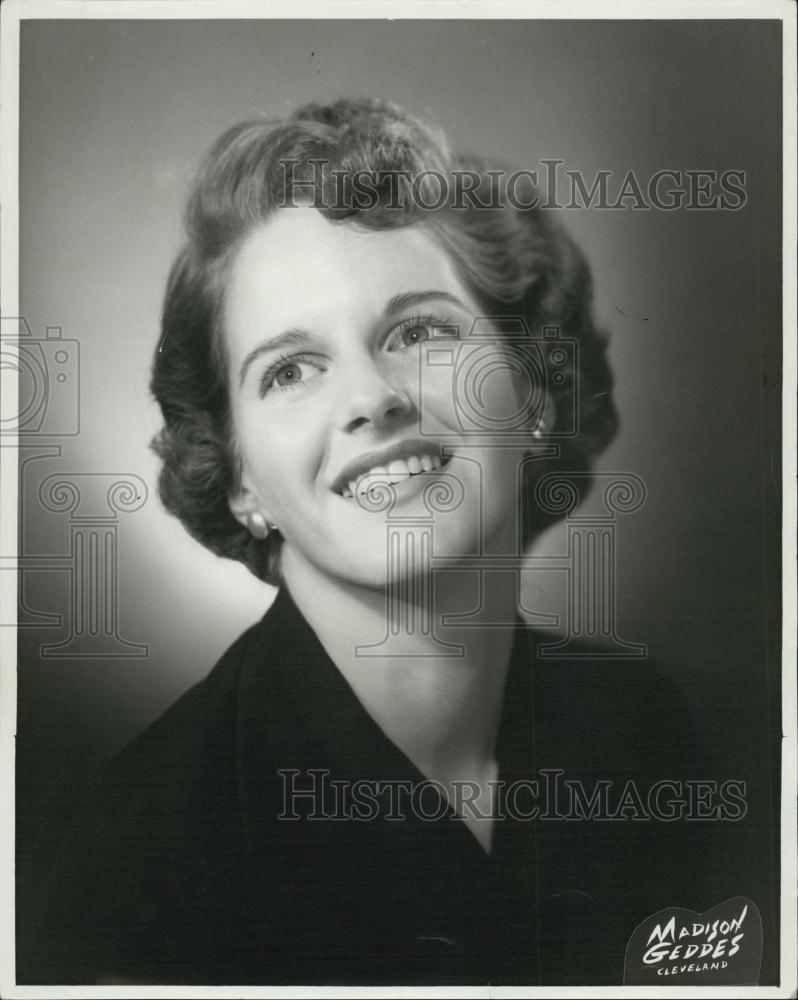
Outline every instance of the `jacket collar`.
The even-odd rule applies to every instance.
[[[256,844],[273,819],[280,770],[323,770],[338,778],[350,780],[408,780],[415,784],[427,780],[410,759],[388,738],[364,708],[285,588],[281,588],[264,618],[249,631],[244,647],[238,699],[237,742],[239,793],[246,834]],[[511,655],[497,745],[500,776],[511,781],[533,771],[532,695],[531,672],[534,638],[518,619]]]

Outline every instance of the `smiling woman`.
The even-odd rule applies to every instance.
[[[517,614],[519,566],[527,545],[565,509],[533,503],[535,485],[554,468],[582,477],[617,429],[604,341],[590,319],[590,280],[584,259],[550,215],[506,200],[499,170],[451,155],[443,135],[389,104],[349,100],[301,108],[286,122],[239,124],[219,138],[198,174],[188,207],[187,238],[169,279],[152,385],[166,422],[154,445],[163,461],[160,497],[194,537],[217,554],[239,560],[280,591],[269,613],[230,648],[215,669],[115,760],[83,806],[83,819],[53,876],[33,962],[55,983],[596,983],[622,980],[625,943],[638,922],[673,899],[672,857],[679,857],[697,909],[705,907],[694,862],[686,864],[674,825],[601,827],[589,822],[541,826],[540,774],[566,771],[604,781],[682,777],[693,751],[674,701],[651,671],[630,670],[602,659],[548,665],[537,654],[539,638]],[[468,177],[473,198],[452,204],[431,197],[434,180]],[[654,850],[663,861],[658,872],[636,870]]]

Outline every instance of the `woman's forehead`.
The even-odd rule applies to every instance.
[[[398,295],[435,288],[456,296],[471,306],[469,295],[448,256],[426,227],[418,224],[387,230],[370,230],[347,223],[331,222],[313,208],[301,207],[280,209],[271,218],[248,236],[237,254],[231,270],[226,297],[226,326],[234,338],[252,327],[284,327],[328,319],[331,314],[365,318],[383,310],[387,302]]]

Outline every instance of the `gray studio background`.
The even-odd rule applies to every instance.
[[[749,204],[738,212],[574,211],[560,213],[593,264],[597,316],[610,331],[622,431],[598,468],[634,472],[647,483],[647,504],[618,523],[619,625],[623,638],[644,643],[666,664],[708,732],[728,754],[727,778],[757,761],[758,824],[765,842],[777,774],[767,769],[775,759],[778,670],[780,222],[780,26],[778,22],[198,22],[122,21],[25,22],[21,42],[21,309],[36,337],[53,325],[80,344],[80,433],[55,440],[61,453],[29,463],[23,488],[23,553],[60,556],[69,551],[69,519],[42,506],[39,483],[52,473],[115,473],[139,476],[150,492],[140,509],[118,515],[118,633],[148,648],[148,656],[127,659],[43,657],[41,646],[64,638],[67,626],[19,630],[19,871],[22,882],[45,863],[53,830],[64,820],[86,775],[102,757],[122,746],[209,668],[234,637],[261,615],[274,594],[240,567],[206,554],[157,504],[157,466],[147,444],[160,422],[147,385],[166,275],[180,238],[180,217],[191,171],[205,148],[229,123],[257,112],[282,115],[307,100],[354,93],[387,97],[440,122],[454,143],[534,168],[550,157],[591,177],[599,169],[648,177],[661,168],[747,171]],[[68,614],[68,572],[27,573],[24,598],[30,609]],[[550,611],[562,607],[562,578],[529,580],[528,603]],[[562,551],[564,528],[546,535],[538,552]],[[762,870],[775,863],[776,838],[771,837]]]

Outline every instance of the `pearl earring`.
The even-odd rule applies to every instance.
[[[254,511],[247,514],[247,527],[253,537],[259,540],[265,540],[272,530],[276,529],[276,525],[270,525],[266,520],[265,516],[259,511]]]

